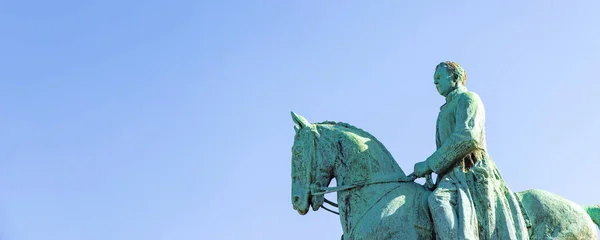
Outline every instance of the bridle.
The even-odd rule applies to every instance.
[[[413,182],[417,178],[410,176],[406,176],[402,177],[386,177],[379,180],[375,180],[362,183],[358,183],[345,185],[333,187],[319,187],[314,184],[310,185],[310,189],[311,195],[324,195],[330,193],[346,191],[351,190],[355,188],[364,187],[369,185],[387,183]],[[324,197],[324,202],[332,206],[337,208],[339,205],[331,201]],[[324,206],[320,206],[324,209],[339,216],[339,212],[331,210]]]

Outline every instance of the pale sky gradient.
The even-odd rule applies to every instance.
[[[581,204],[600,204],[598,187],[600,118],[598,103],[600,52],[600,1],[486,1],[450,3],[379,1],[56,1],[4,1],[0,3],[0,181],[0,240],[170,240],[225,239],[340,239],[341,229],[338,217],[321,210],[301,217],[291,206],[291,149],[294,133],[290,111],[294,111],[314,122],[329,120],[348,122],[374,134],[387,147],[407,174],[412,172],[413,164],[428,157],[435,149],[435,119],[444,99],[436,93],[432,78],[435,64],[449,59],[463,64],[468,76],[467,88],[480,94],[487,110],[487,135],[489,151],[512,190],[545,189]]]

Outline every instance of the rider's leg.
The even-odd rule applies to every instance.
[[[457,190],[454,184],[450,182],[444,177],[438,184],[437,188],[434,191],[429,197],[428,201],[431,214],[433,219],[434,227],[436,234],[436,239],[441,240],[457,240],[459,235],[458,233],[459,229],[456,207],[457,203]]]

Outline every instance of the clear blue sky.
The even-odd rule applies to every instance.
[[[436,94],[432,77],[435,64],[449,59],[461,63],[467,72],[469,89],[480,94],[487,109],[487,134],[489,150],[512,191],[536,188],[548,190],[581,204],[600,204],[598,187],[600,118],[598,103],[600,54],[600,1],[497,1],[482,3],[419,3],[403,4],[398,1],[116,1],[57,1],[5,1],[0,4],[0,175],[0,240],[74,240],[299,239],[339,239],[342,231],[337,217],[321,210],[301,217],[292,208],[290,197],[291,148],[294,134],[290,111],[294,111],[314,122],[327,120],[344,121],[367,130],[384,143],[407,173],[434,150],[435,120],[443,98]]]

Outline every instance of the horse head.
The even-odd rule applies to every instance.
[[[333,162],[335,157],[323,155],[328,154],[335,154],[328,151],[320,151],[320,135],[315,124],[309,123],[304,117],[292,112],[292,117],[295,124],[294,128],[296,132],[292,149],[292,207],[302,215],[306,214],[311,206],[314,211],[318,210],[324,201],[323,195],[313,195],[312,191],[321,187],[328,186],[333,177]]]

